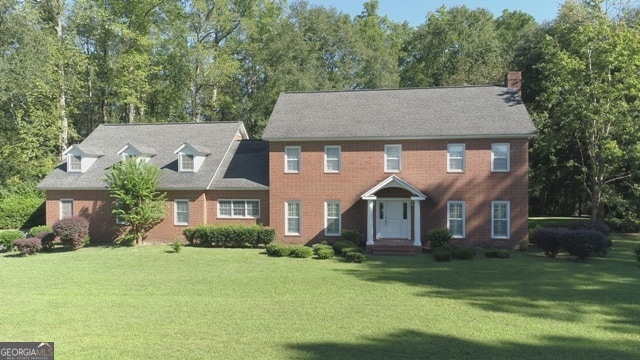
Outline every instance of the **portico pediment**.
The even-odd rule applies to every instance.
[[[375,200],[378,198],[376,194],[379,191],[383,189],[394,188],[399,188],[408,191],[411,195],[411,200],[425,200],[427,196],[410,184],[401,179],[394,174],[386,179],[376,185],[363,194],[361,197],[364,200]]]

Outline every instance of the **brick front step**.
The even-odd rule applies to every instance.
[[[379,245],[367,246],[367,253],[374,255],[402,256],[410,256],[422,253],[422,247],[413,246],[412,243],[408,245]]]

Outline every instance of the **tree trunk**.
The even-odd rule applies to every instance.
[[[590,220],[594,221],[602,219],[601,208],[601,203],[602,189],[597,183],[593,188],[591,192],[591,209]]]

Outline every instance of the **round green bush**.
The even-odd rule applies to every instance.
[[[431,242],[431,249],[441,247],[448,246],[452,237],[451,233],[448,229],[444,228],[435,228],[427,231],[427,239]]]
[[[7,252],[12,250],[14,246],[14,242],[19,239],[24,239],[25,235],[22,231],[18,230],[7,230],[0,232],[0,252]]]
[[[569,231],[563,228],[540,228],[533,232],[532,236],[532,240],[536,247],[543,250],[545,255],[552,258],[556,257],[560,251],[561,247],[561,239]]]
[[[291,247],[291,251],[289,256],[296,258],[308,258],[312,256],[313,254],[313,248],[302,245],[296,245],[298,246],[293,246]]]
[[[359,252],[350,252],[345,255],[345,257],[347,262],[356,263],[361,263],[365,261],[366,259],[365,255]]]
[[[567,231],[562,240],[562,246],[567,252],[581,260],[585,260],[590,257],[606,254],[606,252],[610,245],[609,241],[601,231],[588,229],[579,229],[577,230]]]
[[[449,261],[452,259],[452,253],[449,251],[441,250],[439,250],[432,253],[433,258],[438,262]]]
[[[326,249],[331,249],[333,252],[333,248],[332,246],[325,243],[320,243],[322,244],[315,244],[313,247],[314,254],[316,254],[317,256],[318,251]]]
[[[334,257],[334,250],[330,247],[328,248],[323,248],[316,251],[316,255],[318,259],[330,259]]]
[[[293,248],[289,245],[278,243],[271,243],[266,246],[266,250],[268,255],[276,257],[286,257],[290,255]]]
[[[42,225],[33,227],[29,230],[29,237],[36,237],[37,234],[52,232],[53,232],[53,230],[51,226]]]
[[[489,249],[488,249],[484,252],[485,256],[489,258],[509,258],[510,256],[510,251],[508,250],[497,247],[493,247]]]
[[[342,249],[345,248],[358,248],[357,244],[354,243],[350,241],[342,240],[340,240],[335,242],[332,246],[335,254],[342,255]]]
[[[346,247],[342,249],[342,254],[343,258],[347,253],[356,252],[363,254],[365,253],[365,250],[363,248],[357,247]]]
[[[464,247],[462,248],[457,248],[453,250],[451,254],[454,259],[464,260],[468,260],[473,259],[475,255],[475,250],[472,248]]]

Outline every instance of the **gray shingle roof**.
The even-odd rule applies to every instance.
[[[264,189],[268,189],[269,181],[269,163],[268,142],[259,140],[236,141],[229,150],[230,155],[225,158],[212,183],[212,188],[217,189]]]
[[[451,87],[408,89],[283,93],[279,96],[262,138],[269,141],[288,140],[356,139],[463,138],[480,137],[528,137],[536,134],[536,129],[523,103],[515,91],[499,86],[475,86],[471,87]]]
[[[149,162],[162,168],[162,176],[159,188],[163,190],[178,189],[207,189],[226,156],[233,157],[233,152],[227,150],[237,148],[238,141],[234,140],[239,130],[246,136],[243,125],[237,122],[212,122],[208,123],[133,124],[111,125],[100,125],[80,144],[81,148],[98,149],[103,155],[84,173],[66,173],[66,159],[44,179],[37,186],[42,189],[106,189],[105,170],[122,158],[116,153],[128,143],[139,149],[154,149],[156,153]],[[186,142],[205,146],[210,153],[197,173],[179,173],[177,155],[173,152]],[[225,186],[251,188],[252,184],[262,189],[264,185],[255,179],[269,179],[266,170],[264,174],[256,175],[249,179],[227,179]],[[257,166],[251,158],[247,168],[261,171],[265,170]],[[234,166],[242,168],[243,164],[235,162]]]

